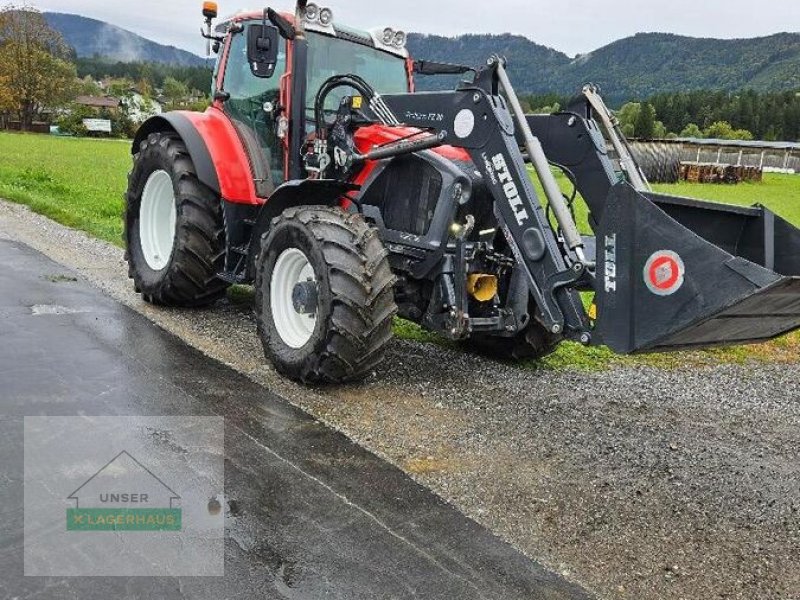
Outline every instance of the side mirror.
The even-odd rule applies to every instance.
[[[273,77],[277,63],[279,48],[279,38],[278,29],[272,25],[258,24],[250,24],[247,30],[247,55],[251,70],[254,76],[260,78],[268,78]]]

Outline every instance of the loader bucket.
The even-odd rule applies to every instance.
[[[617,353],[657,352],[759,342],[775,338],[800,327],[800,230],[763,207],[738,207],[649,193],[639,193],[625,182],[611,188],[605,211],[597,231],[597,263],[598,285],[594,343],[607,345]]]

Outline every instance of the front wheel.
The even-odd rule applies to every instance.
[[[392,336],[392,320],[396,310],[393,292],[394,277],[389,266],[388,256],[375,228],[368,225],[360,215],[347,213],[338,208],[310,206],[288,209],[272,222],[269,232],[264,235],[257,264],[255,307],[259,333],[266,356],[282,374],[305,383],[339,383],[361,379],[379,363]]]

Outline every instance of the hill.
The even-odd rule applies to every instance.
[[[563,92],[557,88],[559,73],[570,64],[570,58],[565,54],[538,44],[522,36],[509,34],[494,35],[484,34],[469,34],[451,38],[433,35],[410,34],[408,44],[411,54],[415,57],[444,62],[455,62],[470,66],[482,65],[493,53],[509,59],[508,69],[515,88],[522,92],[544,93],[554,91]],[[418,84],[420,88],[431,90],[452,89],[452,77],[419,77]]]
[[[634,98],[645,98],[657,93],[705,89],[732,91],[747,89],[763,91],[778,91],[800,89],[800,34],[783,33],[761,38],[727,40],[694,38],[660,33],[645,33],[617,41],[585,56],[578,57],[560,71],[561,84],[566,92],[588,81],[596,83],[617,97]]]
[[[75,49],[78,57],[87,57],[100,56],[111,61],[134,62],[154,62],[185,66],[202,66],[206,64],[205,58],[175,47],[159,44],[119,27],[97,20],[73,14],[57,13],[43,13],[50,26],[60,32],[68,44]]]
[[[783,91],[800,89],[800,33],[782,33],[760,38],[726,40],[688,37],[662,33],[642,33],[614,42],[590,53],[573,58],[518,35],[469,34],[456,37],[416,34],[409,34],[409,48],[415,57],[480,66],[493,53],[509,58],[509,71],[518,91],[522,93],[572,95],[588,82],[599,84],[611,103],[637,98],[646,98],[659,93],[705,89],[728,91],[751,89],[762,91]],[[181,49],[156,43],[116,26],[82,16],[58,13],[44,13],[47,20],[76,50],[79,57],[101,56],[113,61],[136,62],[153,62],[187,66],[204,66],[206,59]],[[453,77],[419,77],[419,89],[447,89],[453,86]]]
[[[657,93],[703,89],[734,91],[744,89],[775,91],[800,89],[800,33],[782,33],[760,38],[727,40],[694,38],[662,33],[642,33],[612,43],[593,52],[571,59],[563,53],[537,44],[523,37],[510,35],[466,35],[452,38],[414,34],[409,37],[409,47],[415,56],[444,61],[480,64],[491,54],[496,53],[508,58],[512,79],[519,91],[538,94],[553,93],[568,95],[578,91],[587,81],[601,85],[610,101],[648,97]],[[428,77],[419,83],[422,89],[436,89],[441,85]]]

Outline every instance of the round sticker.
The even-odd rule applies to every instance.
[[[469,137],[473,132],[475,125],[475,115],[470,109],[462,109],[456,116],[454,122],[454,132],[456,136],[462,139]]]
[[[644,280],[649,290],[653,293],[660,296],[667,296],[676,293],[682,286],[684,282],[685,268],[683,261],[677,253],[665,249],[654,253],[648,260],[644,268]]]

